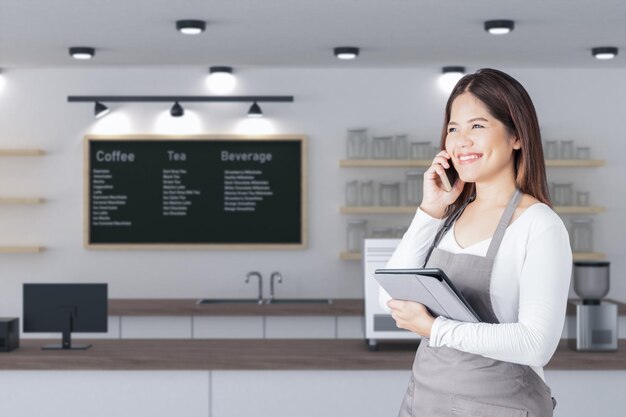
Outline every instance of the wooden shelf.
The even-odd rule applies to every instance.
[[[0,197],[0,204],[6,204],[25,205],[29,205],[42,204],[45,200],[42,198],[34,198],[12,197]]]
[[[44,150],[38,149],[0,149],[0,156],[40,156],[45,154]]]
[[[559,214],[597,214],[606,212],[606,208],[601,206],[554,206],[555,212]]]
[[[343,214],[413,214],[417,211],[417,206],[342,206],[339,211]],[[607,208],[599,206],[555,206],[554,208],[556,213],[563,214],[596,214],[605,212]]]
[[[604,260],[606,259],[606,255],[602,253],[594,253],[596,252],[588,253],[582,253],[578,252],[580,253],[573,253],[573,260],[575,261],[590,260]]]
[[[546,167],[575,167],[579,168],[592,167],[598,167],[606,165],[604,160],[545,160]]]
[[[432,160],[384,160],[368,159],[358,160],[340,160],[340,167],[409,167],[426,167],[431,166]]]
[[[39,246],[0,246],[0,253],[38,253],[43,251],[45,247]]]
[[[340,160],[340,167],[345,168],[364,168],[362,167],[375,168],[389,167],[402,168],[428,167],[432,164],[432,159],[424,160],[405,160],[361,159]],[[546,167],[573,167],[580,168],[605,166],[605,160],[545,160]]]
[[[412,207],[414,206],[342,206],[339,211],[343,214],[414,214],[418,206]]]
[[[573,261],[588,260],[606,260],[606,255],[602,253],[573,253]],[[340,260],[354,261],[358,261],[362,260],[362,254],[357,252],[340,252]]]
[[[362,258],[362,254],[359,252],[341,252],[340,254],[340,258],[341,260],[354,261],[360,261]]]

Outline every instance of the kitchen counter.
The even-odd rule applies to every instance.
[[[257,316],[364,316],[364,299],[333,299],[332,304],[233,304],[226,303],[201,305],[196,304],[197,299],[110,299],[109,304],[109,316]],[[575,306],[578,301],[571,299],[567,307],[567,315],[575,315]],[[626,303],[610,300],[606,300],[618,303],[619,315],[626,315]]]
[[[197,299],[109,299],[109,316],[258,316],[296,316],[300,315],[309,316],[361,316],[364,314],[363,299],[333,299],[331,304],[310,304],[306,303],[298,304],[246,304],[226,303],[197,305]]]
[[[36,339],[21,340],[20,349],[7,353],[0,353],[0,370],[225,370],[409,370],[413,361],[416,345],[407,343],[381,344],[379,352],[369,352],[363,340],[119,340],[93,340],[94,347],[85,351],[44,351],[40,349],[44,343],[59,342]],[[626,370],[626,340],[620,340],[620,352],[583,353],[570,350],[565,339],[559,346],[553,358],[546,368],[554,370]]]

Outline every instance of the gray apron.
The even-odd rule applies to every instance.
[[[411,379],[399,413],[399,417],[417,416],[422,417],[452,416],[501,417],[548,417],[553,415],[553,409],[556,403],[551,397],[551,390],[529,366],[496,360],[446,347],[429,347],[428,339],[424,338],[418,348],[413,366]],[[470,198],[460,209],[448,217],[438,232],[425,262],[425,267],[442,269],[485,322],[498,323],[490,298],[490,280],[495,257],[509,223],[522,195],[520,191],[516,190],[500,220],[485,257],[467,254],[455,254],[436,248],[443,236],[474,197]]]

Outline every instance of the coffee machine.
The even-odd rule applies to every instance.
[[[575,330],[576,337],[574,349],[580,351],[616,351],[618,347],[618,313],[617,304],[601,300],[609,291],[609,285],[610,277],[609,273],[610,263],[605,261],[574,261],[573,276],[574,291],[582,300],[576,306],[576,318],[575,327],[570,334]]]

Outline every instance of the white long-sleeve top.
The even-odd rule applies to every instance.
[[[508,226],[494,261],[490,285],[491,300],[494,311],[500,323],[468,323],[437,317],[432,328],[429,346],[436,347],[445,346],[499,360],[530,366],[544,381],[543,368],[554,354],[562,333],[572,268],[572,254],[567,231],[561,219],[544,203],[535,203],[527,208]],[[412,223],[388,263],[386,268],[421,268],[439,227],[443,221],[430,216],[418,208]],[[448,252],[486,256],[491,238],[463,248],[456,242],[453,224],[437,247]],[[389,311],[386,304],[390,297],[381,287],[380,300],[381,306]]]

